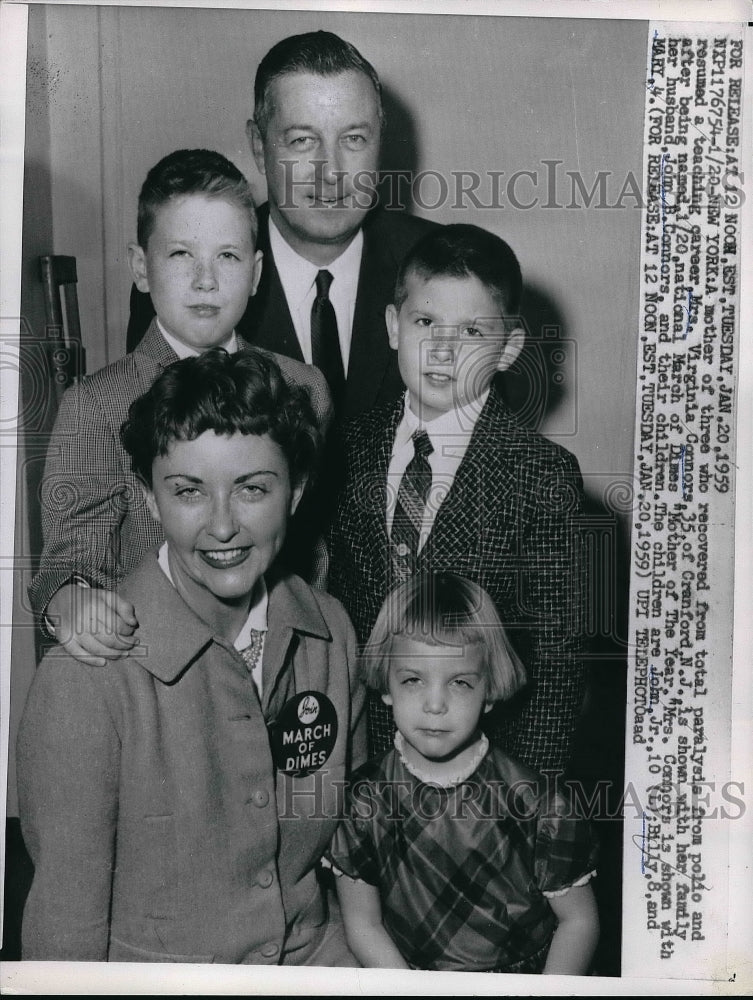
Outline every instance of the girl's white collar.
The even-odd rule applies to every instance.
[[[453,761],[447,763],[447,773],[439,777],[430,775],[423,772],[407,759],[404,752],[405,748],[405,742],[400,732],[396,731],[394,745],[400,760],[409,772],[422,782],[442,787],[451,787],[466,781],[475,771],[489,750],[489,742],[486,736],[482,734],[477,744],[476,751],[472,757],[460,771],[452,771]]]

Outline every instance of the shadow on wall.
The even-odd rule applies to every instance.
[[[622,801],[625,788],[625,723],[627,696],[628,615],[630,574],[629,525],[627,514],[632,505],[632,491],[629,482],[610,483],[600,490],[585,476],[586,500],[583,533],[589,585],[586,606],[587,656],[586,665],[586,690],[568,777],[579,788],[583,803],[588,803],[599,845],[598,875],[593,884],[599,910],[601,929],[599,946],[595,958],[595,973],[605,976],[620,976],[622,888],[622,846],[623,830]]]
[[[577,400],[577,386],[567,385],[567,371],[578,371],[571,356],[577,347],[568,336],[564,317],[556,303],[547,292],[537,286],[525,284],[521,322],[526,334],[525,347],[509,371],[497,376],[497,387],[520,424],[538,430],[544,420],[558,410],[567,399]],[[563,426],[572,423],[571,434],[576,429],[573,421],[565,421]]]
[[[416,175],[419,162],[417,132],[414,115],[398,95],[388,87],[383,87],[382,97],[385,122],[380,161],[380,173],[381,177],[378,189],[379,203],[390,208],[403,208],[411,212],[410,191],[411,187],[408,181]]]

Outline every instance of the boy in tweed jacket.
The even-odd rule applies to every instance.
[[[329,589],[348,609],[361,645],[366,643],[387,592],[416,571],[449,571],[469,578],[487,590],[526,668],[530,683],[520,696],[487,716],[487,731],[511,754],[537,770],[566,767],[583,695],[581,628],[584,582],[578,543],[578,523],[582,508],[582,481],[576,459],[568,451],[515,421],[492,383],[495,372],[507,370],[523,348],[524,334],[516,320],[522,288],[520,268],[512,250],[499,237],[472,225],[450,225],[423,238],[406,257],[398,276],[394,303],[385,310],[388,332],[408,392],[398,402],[359,415],[345,429],[345,479],[329,535]],[[369,750],[374,756],[390,748],[394,729],[389,710],[374,696],[369,705]]]
[[[323,429],[331,419],[331,399],[324,376],[315,367],[250,346],[235,334],[235,327],[257,287],[262,267],[261,253],[256,249],[257,221],[251,191],[241,172],[222,155],[208,150],[179,150],[163,158],[149,172],[139,196],[137,242],[129,245],[129,264],[138,288],[151,294],[157,313],[137,349],[68,389],[59,408],[49,447],[42,488],[43,549],[39,568],[28,590],[33,609],[71,655],[99,665],[130,650],[136,625],[132,605],[113,590],[150,547],[162,542],[161,529],[148,512],[118,434],[131,402],[145,392],[169,364],[219,345],[229,351],[256,350],[275,358],[286,380],[306,386]]]

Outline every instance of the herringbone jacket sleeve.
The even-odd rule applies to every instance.
[[[502,741],[509,753],[539,770],[564,768],[569,760],[584,691],[583,632],[587,583],[582,549],[583,489],[581,476],[576,459],[563,449],[549,454],[537,485],[524,500],[522,506],[520,549],[522,558],[519,591],[520,610],[530,617],[531,623],[525,630],[529,653],[525,658],[529,681],[527,692],[507,738]]]
[[[139,488],[119,439],[119,429],[130,402],[145,388],[131,380],[108,379],[106,383],[96,377],[71,387],[62,399],[50,440],[41,491],[42,522],[44,543],[39,568],[31,583],[29,594],[33,609],[39,614],[43,613],[52,595],[64,584],[77,575],[92,585],[112,589],[151,544],[159,540],[159,531],[148,514]],[[122,529],[125,521],[130,528],[125,538]]]

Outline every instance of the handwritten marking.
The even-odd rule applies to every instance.
[[[645,861],[647,854],[645,850],[646,834],[646,824],[647,816],[644,810],[642,816],[642,829],[640,841],[640,845],[635,846],[640,846],[641,854],[641,873],[645,875]],[[633,841],[635,844],[635,834],[633,837]]]
[[[650,664],[649,671],[649,712],[658,701],[658,681],[656,672],[654,666]]]
[[[660,164],[660,191],[661,213],[661,248],[660,259],[662,265],[669,265],[671,241],[667,233],[666,212],[667,207],[665,177],[665,167],[666,163],[670,158],[670,154],[666,152],[662,154]]]
[[[687,302],[687,306],[683,307],[687,313],[687,319],[684,333],[682,339],[686,339],[691,329],[692,307],[694,299],[692,288],[688,287],[687,292],[688,297]]]
[[[711,891],[713,887],[705,884],[693,875],[689,875],[662,859],[660,855],[651,853],[645,849],[644,843],[645,839],[645,825],[646,815],[644,811],[643,816],[643,828],[644,832],[640,835],[636,834],[632,835],[631,840],[635,846],[639,848],[641,852],[641,872],[645,873],[645,859],[652,861],[656,861],[673,873],[686,881],[690,881],[691,891],[703,890],[706,891]]]
[[[680,454],[678,464],[678,476],[683,499],[684,501],[689,499],[685,489],[685,463],[686,445],[682,444],[680,447]]]

